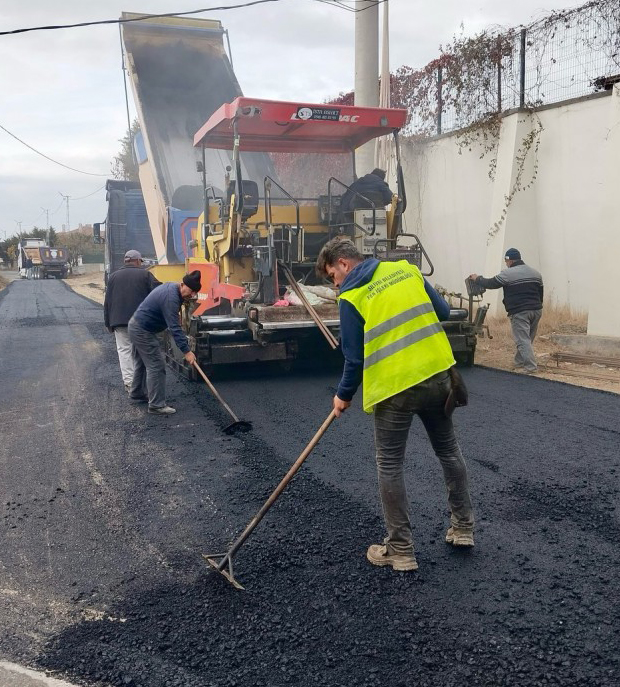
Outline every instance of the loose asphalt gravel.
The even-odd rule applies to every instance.
[[[620,677],[617,588],[620,532],[618,486],[619,396],[476,367],[465,371],[471,405],[456,412],[457,431],[468,465],[477,518],[476,547],[471,551],[456,551],[442,541],[448,522],[441,472],[419,423],[412,429],[408,454],[408,483],[420,571],[402,574],[367,564],[365,550],[384,536],[374,470],[372,422],[357,405],[337,421],[235,559],[235,572],[247,591],[237,591],[206,566],[200,555],[224,550],[257,511],[327,415],[339,375],[332,372],[236,375],[217,381],[218,388],[239,415],[254,422],[254,432],[235,438],[220,432],[228,420],[204,386],[168,375],[169,400],[179,411],[168,419],[147,415],[144,406],[130,405],[123,391],[113,339],[102,327],[102,309],[55,281],[16,281],[0,294],[0,424],[0,657],[81,685],[145,687],[324,686],[619,685]]]

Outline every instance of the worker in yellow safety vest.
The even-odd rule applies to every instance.
[[[456,439],[447,400],[450,395],[454,360],[449,342],[439,321],[449,317],[449,306],[424,278],[419,269],[406,261],[388,262],[363,258],[350,238],[340,236],[331,240],[322,248],[317,261],[317,272],[333,281],[340,290],[339,301],[342,351],[345,359],[343,375],[332,403],[337,417],[348,408],[359,384],[363,384],[363,408],[368,414],[374,411],[376,452],[379,487],[387,533],[384,543],[370,545],[366,556],[373,565],[389,566],[398,571],[416,570],[419,566],[415,558],[403,467],[408,434],[414,414],[420,417],[442,467],[448,495],[451,524],[446,535],[446,542],[455,546],[473,547],[473,517],[466,466]]]

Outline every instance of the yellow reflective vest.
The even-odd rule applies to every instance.
[[[339,296],[353,305],[364,319],[363,404],[365,412],[372,412],[374,405],[451,367],[455,362],[449,342],[425,290],[423,277],[419,269],[404,260],[396,262],[380,262],[368,283],[344,292]]]

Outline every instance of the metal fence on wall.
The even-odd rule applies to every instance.
[[[461,61],[462,70],[469,70],[464,88],[461,74],[458,80],[450,78],[449,70],[439,66],[433,70],[430,89],[424,95],[427,101],[423,107],[417,105],[415,96],[409,99],[410,118],[406,133],[421,135],[444,133],[464,128],[490,115],[517,108],[532,108],[611,89],[614,82],[620,80],[620,0],[601,0],[591,2],[579,8],[551,15],[528,26],[495,34],[500,50],[476,55],[476,64],[472,63],[470,53],[465,59],[457,52],[448,56]],[[457,48],[469,47],[475,40],[457,42]],[[493,46],[493,37],[488,33],[484,45]],[[469,107],[460,106],[466,98]],[[429,109],[428,99],[435,105]],[[434,120],[429,122],[429,112]]]

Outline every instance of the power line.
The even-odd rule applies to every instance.
[[[71,197],[71,200],[74,201],[88,198],[92,196],[105,188],[105,183],[104,185],[100,187],[91,193],[87,195],[80,197],[76,197],[78,198]]]
[[[58,206],[51,214],[53,216],[58,212],[64,203],[64,197],[63,199]]]
[[[12,137],[34,152],[52,162],[56,164],[72,171],[87,175],[93,176],[106,177],[110,174],[101,174],[82,171],[69,166],[56,160],[55,160],[34,148],[11,132],[0,124],[0,128]]]
[[[1,31],[0,36],[10,35],[36,31],[66,29],[102,25],[119,24],[141,21],[146,21],[154,18],[177,17],[209,12],[241,9],[262,4],[278,2],[282,2],[284,0],[253,0],[249,2],[233,5],[204,8],[183,12],[175,12],[156,14],[149,14],[144,16],[122,19],[101,20],[97,21],[60,25],[51,25],[22,28],[8,31]],[[388,0],[378,0],[364,8],[357,8],[348,6],[341,0],[312,0],[316,2],[321,2],[348,11],[356,13],[372,8],[387,1]]]
[[[317,2],[321,2],[328,5],[351,12],[356,14],[373,8],[388,1],[389,0],[376,0],[373,2],[369,0],[367,6],[359,8],[345,4],[345,0],[314,0]],[[349,0],[355,4],[356,0]]]
[[[243,8],[268,3],[279,2],[283,0],[252,0],[252,1],[235,5],[223,6],[217,6],[189,11],[183,12],[176,12],[156,14],[151,14],[144,16],[125,19],[102,20],[90,22],[85,22],[63,25],[56,25],[32,27],[0,32],[0,36],[35,31],[48,30],[52,30],[100,25],[118,24],[148,20],[154,18],[161,18],[168,17],[183,16],[208,12]]]

